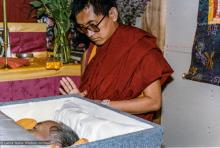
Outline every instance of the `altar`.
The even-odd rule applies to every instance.
[[[14,69],[0,69],[0,91],[1,89],[0,98],[0,102],[12,101],[16,100],[25,99],[37,98],[42,97],[55,96],[59,95],[59,82],[62,77],[67,76],[71,77],[78,86],[80,83],[80,73],[81,69],[79,64],[65,64],[58,70],[47,70],[45,67],[45,61],[39,59],[35,59],[35,60],[33,63],[32,61],[30,66],[26,66]]]

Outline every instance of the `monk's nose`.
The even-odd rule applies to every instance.
[[[95,32],[88,30],[87,29],[87,34],[85,34],[89,37],[93,36],[95,33]]]

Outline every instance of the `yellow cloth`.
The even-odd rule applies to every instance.
[[[29,130],[27,129],[33,129],[33,128],[37,123],[38,122],[34,119],[28,118],[25,118],[21,119],[17,121],[16,120],[16,124],[17,124],[25,129]]]
[[[9,32],[46,32],[46,24],[42,23],[8,23]],[[3,28],[3,23],[0,23],[0,28]]]
[[[88,139],[84,138],[80,138],[79,140],[74,143],[74,145],[84,144],[89,142]]]
[[[95,55],[96,53],[97,46],[94,46],[89,57],[88,64],[90,62]]]

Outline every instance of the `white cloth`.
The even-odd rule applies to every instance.
[[[111,115],[106,115],[109,119],[102,117],[101,117],[97,115],[99,111],[97,109],[97,114],[93,113],[93,110],[92,112],[88,112],[89,108],[88,110],[81,104],[76,104],[72,101],[67,101],[63,106],[62,108],[56,111],[55,115],[55,119],[56,121],[60,121],[66,124],[72,128],[79,136],[80,137],[86,138],[90,141],[94,141],[111,137],[125,134],[146,129],[146,125],[145,127],[137,124],[137,125],[132,122],[130,123],[124,122],[123,124],[123,121],[118,122],[114,121],[111,120]]]

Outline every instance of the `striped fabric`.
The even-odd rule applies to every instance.
[[[9,33],[9,45],[11,49],[12,53],[25,53],[30,52],[45,51],[47,50],[46,45],[46,24],[34,23],[8,23]],[[0,23],[0,28],[2,28],[2,23]]]

